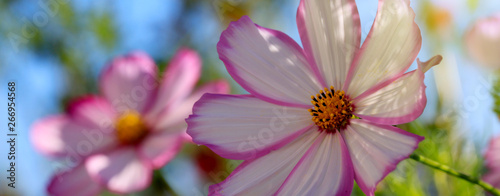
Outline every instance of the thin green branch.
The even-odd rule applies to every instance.
[[[481,187],[485,190],[496,196],[500,196],[500,190],[496,189],[492,185],[485,182],[477,178],[475,178],[457,171],[451,168],[450,167],[437,162],[429,159],[420,155],[414,154],[410,154],[410,158],[416,161],[431,167],[438,170],[442,171],[450,175],[460,178],[469,182],[473,184],[479,185]]]

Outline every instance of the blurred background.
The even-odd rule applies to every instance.
[[[231,21],[239,19],[242,15],[249,15],[254,22],[262,26],[283,31],[300,43],[295,18],[299,0],[152,0],[146,1],[132,0],[110,1],[58,0],[0,0],[0,84],[5,85],[12,80],[17,82],[18,155],[17,163],[18,169],[17,186],[15,190],[6,187],[1,179],[0,195],[45,195],[47,184],[57,167],[57,162],[41,155],[34,150],[29,140],[29,131],[33,122],[45,116],[64,112],[68,101],[82,95],[98,93],[97,78],[105,65],[114,57],[138,50],[144,51],[153,57],[162,71],[178,48],[186,46],[197,50],[203,58],[203,73],[200,84],[223,77],[232,83],[232,93],[247,93],[231,80],[218,56],[216,46],[221,33]],[[411,4],[416,14],[416,22],[422,30],[423,46],[418,56],[423,62],[437,54],[444,56],[444,61],[426,75],[428,102],[425,112],[418,120],[399,127],[426,137],[416,152],[463,172],[477,177],[486,172],[482,156],[489,140],[500,132],[500,123],[496,111],[500,111],[500,85],[497,81],[497,67],[487,65],[471,56],[465,38],[476,20],[490,16],[500,11],[500,0],[414,0]],[[180,195],[206,195],[209,185],[223,180],[241,162],[225,160],[212,153],[208,148],[187,144],[177,158],[161,170],[171,187]],[[483,190],[460,179],[453,178],[411,160],[405,160],[399,164],[397,169],[381,182],[377,190],[377,195],[484,195]],[[377,1],[356,0],[360,14],[363,41],[369,31],[377,10]],[[7,171],[6,149],[1,147],[0,170]],[[148,195],[156,187],[154,182],[152,188],[134,195]],[[364,195],[357,187],[352,195]],[[7,95],[7,88],[1,87],[0,94]],[[7,113],[0,112],[0,119],[7,119]],[[6,104],[0,104],[0,111],[6,110]]]

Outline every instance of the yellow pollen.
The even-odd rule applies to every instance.
[[[127,145],[131,145],[136,144],[143,140],[148,133],[148,129],[141,118],[140,114],[134,111],[127,111],[118,118],[115,125],[116,132],[116,136],[118,140],[121,144]]]
[[[335,91],[334,87],[331,85],[330,89],[326,88],[324,90],[320,90],[316,96],[311,96],[313,107],[313,109],[309,109],[310,114],[312,115],[312,119],[319,128],[328,132],[333,132],[340,129],[345,127],[348,123],[352,115],[353,108],[351,103],[345,95],[345,91],[339,90]]]

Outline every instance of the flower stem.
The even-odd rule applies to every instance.
[[[475,178],[457,171],[447,166],[432,160],[417,154],[412,154],[411,153],[410,158],[416,161],[431,167],[435,169],[440,170],[450,175],[460,178],[469,182],[473,184],[479,185],[481,187],[485,190],[496,196],[500,196],[500,190],[494,188],[492,185],[485,182],[477,178]]]

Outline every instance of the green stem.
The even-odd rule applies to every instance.
[[[435,169],[440,170],[450,175],[460,178],[469,182],[473,184],[479,185],[481,187],[485,190],[496,196],[500,196],[500,190],[494,188],[492,185],[485,182],[477,178],[475,178],[457,171],[447,166],[437,162],[429,159],[420,155],[414,154],[410,154],[410,158],[416,161],[431,167]]]
[[[155,172],[154,170],[154,179],[156,179],[159,183],[163,189],[167,194],[168,195],[172,196],[176,196],[178,195],[171,187],[166,180],[162,174],[160,170],[156,170]]]

